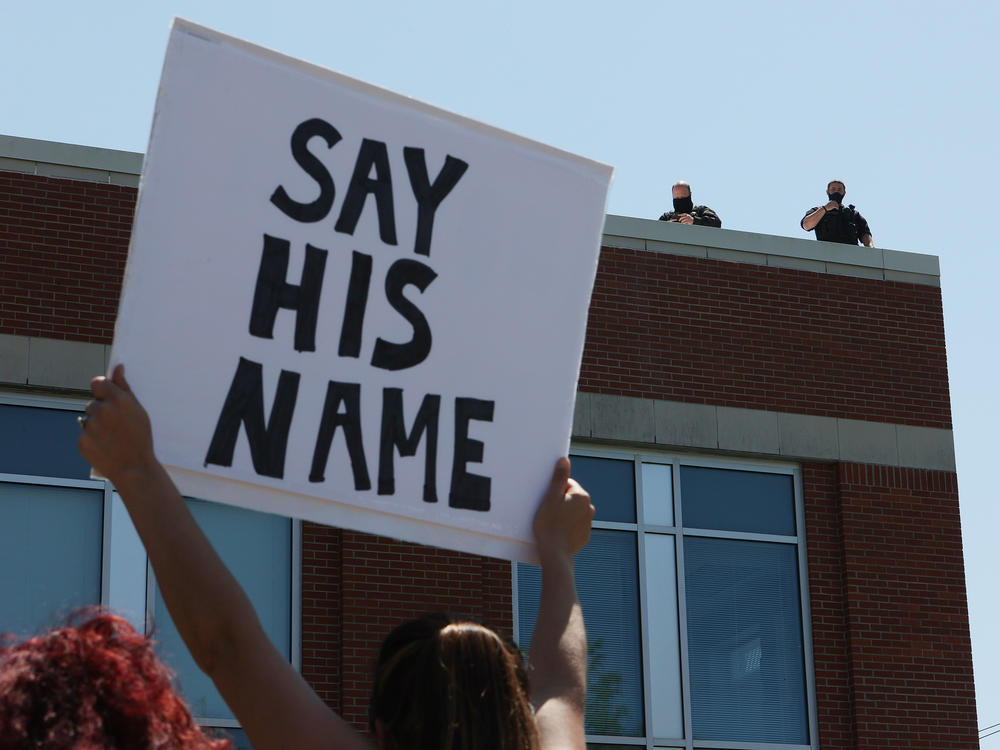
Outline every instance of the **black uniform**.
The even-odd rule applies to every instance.
[[[690,213],[693,219],[695,225],[708,226],[717,228],[721,228],[722,224],[720,219],[714,211],[706,206],[703,205],[694,206],[690,211],[685,212],[671,211],[661,215],[660,220],[667,221],[678,219],[682,213]]]
[[[868,223],[852,204],[837,210],[829,211],[822,217],[814,229],[817,240],[855,245],[859,243],[864,236],[871,234]],[[802,221],[820,208],[814,207],[807,212]]]

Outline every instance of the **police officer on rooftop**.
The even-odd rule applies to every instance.
[[[660,220],[685,224],[706,226],[721,228],[721,221],[717,214],[705,205],[694,206],[691,197],[690,185],[684,181],[678,181],[672,187],[672,193],[674,210],[661,215]]]
[[[823,206],[810,208],[799,224],[806,231],[815,231],[817,240],[855,245],[859,242],[867,247],[874,247],[868,223],[853,205],[843,206],[842,201],[847,192],[844,183],[839,180],[833,180],[828,183],[827,194],[830,200]]]

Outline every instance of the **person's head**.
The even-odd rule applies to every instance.
[[[827,188],[827,194],[830,199],[836,201],[839,205],[846,195],[846,188],[843,182],[837,179],[829,181]]]
[[[537,732],[528,697],[527,677],[517,647],[506,642],[490,629],[472,622],[456,621],[443,614],[432,614],[405,623],[390,633],[382,644],[377,663],[370,712],[370,724],[382,750],[538,750]]]
[[[686,213],[691,211],[693,207],[690,184],[685,181],[677,181],[672,187],[672,194],[674,210],[682,213]]]
[[[126,620],[105,612],[89,610],[72,617],[66,626],[12,645],[0,645],[0,750],[118,750],[124,748],[167,750],[229,750],[231,741],[207,737],[193,720],[187,706],[173,688],[169,669],[156,657],[149,639],[135,631]]]

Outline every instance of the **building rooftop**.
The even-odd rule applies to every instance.
[[[606,218],[602,244],[606,246],[848,276],[940,286],[940,269],[938,256],[889,249],[854,246],[805,239],[680,224],[609,214]],[[138,187],[144,154],[10,136],[0,135],[0,171],[5,171],[126,186]]]

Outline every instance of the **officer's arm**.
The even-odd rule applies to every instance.
[[[867,222],[861,214],[857,214],[859,235],[860,240],[863,245],[870,248],[874,248],[873,239]]]
[[[816,207],[809,210],[800,222],[800,226],[806,231],[812,231],[818,224],[822,218],[826,214],[826,210],[824,206]]]
[[[721,228],[722,225],[721,220],[713,210],[707,207],[701,207],[701,211],[693,215],[694,224],[697,225],[708,226],[717,228]]]

